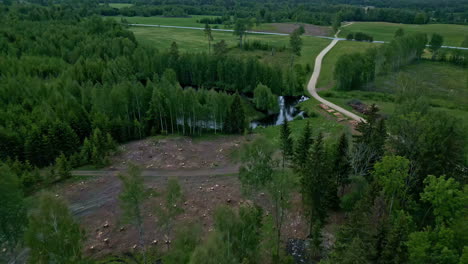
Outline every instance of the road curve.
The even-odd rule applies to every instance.
[[[319,76],[321,71],[322,61],[324,57],[337,43],[341,39],[336,38],[339,32],[339,30],[332,41],[326,48],[322,50],[316,58],[315,63],[314,70],[310,80],[308,84],[307,88],[312,97],[324,104],[335,110],[352,119],[358,121],[365,121],[365,119],[331,102],[324,99],[317,94],[316,87]]]

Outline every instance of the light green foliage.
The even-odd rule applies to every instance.
[[[239,178],[245,192],[249,193],[254,190],[258,190],[259,188],[263,188],[272,180],[273,169],[275,165],[271,157],[273,152],[273,149],[266,139],[261,137],[257,139],[252,143],[243,145],[241,152],[241,159],[242,165],[239,171]]]
[[[142,205],[144,201],[147,197],[147,192],[144,185],[143,178],[141,174],[141,169],[137,166],[133,164],[129,164],[127,172],[124,174],[119,174],[119,178],[122,183],[122,188],[120,194],[119,193],[120,206],[122,210],[122,215],[124,222],[131,223],[138,229],[139,245],[143,250],[143,255],[144,263],[146,263],[146,247],[144,246],[143,237],[144,230],[143,229],[143,211]]]
[[[197,247],[194,251],[190,259],[189,264],[217,264],[221,263],[232,264],[237,264],[235,257],[232,252],[227,240],[224,240],[221,234],[217,232],[212,232],[207,239],[205,243]]]
[[[382,186],[384,194],[389,205],[389,210],[391,213],[395,201],[403,201],[406,197],[407,188],[406,183],[408,179],[409,165],[409,160],[403,157],[397,156],[384,156],[381,162],[376,163],[374,166],[373,177],[374,175],[376,181]]]
[[[110,135],[111,134],[104,134],[99,128],[95,128],[90,138],[85,139],[81,150],[81,154],[82,162],[86,164],[90,163],[95,166],[98,167],[104,166],[107,162],[107,158],[109,154],[116,149],[116,144]]]
[[[180,226],[175,234],[175,238],[171,244],[171,247],[167,253],[163,257],[163,262],[169,264],[182,264],[189,263],[192,254],[195,249],[200,243],[202,231],[198,225],[190,224]],[[210,255],[207,259],[211,259]]]
[[[176,178],[170,178],[167,183],[166,191],[164,196],[165,202],[162,206],[157,206],[156,211],[158,218],[157,223],[162,227],[168,237],[170,237],[174,223],[175,218],[183,212],[183,196],[181,186]]]
[[[455,232],[451,229],[443,226],[439,226],[433,231],[429,230],[410,234],[408,243],[409,261],[410,264],[457,264],[461,258],[457,248],[460,248],[464,245],[456,245],[454,240]]]
[[[197,247],[191,257],[190,264],[201,264],[207,263],[212,264],[225,263],[229,264],[244,263],[259,263],[259,248],[261,235],[262,219],[262,210],[258,207],[254,207],[246,206],[240,207],[237,213],[230,208],[224,206],[217,209],[215,213],[215,229],[204,243]]]
[[[50,194],[45,193],[40,196],[39,201],[39,207],[29,217],[29,226],[25,236],[26,244],[30,249],[28,262],[36,264],[61,263],[82,263],[82,245],[84,238],[82,231],[70,213],[66,203]]]
[[[254,91],[254,96],[253,100],[255,104],[256,108],[257,108],[264,111],[276,112],[278,111],[277,96],[276,96],[272,93],[270,88],[265,85],[261,84],[258,84]]]
[[[126,222],[138,222],[142,220],[142,216],[141,207],[143,201],[146,197],[145,189],[141,170],[138,166],[133,164],[129,164],[127,172],[124,174],[120,174],[119,178],[122,182],[122,190],[119,197],[123,211],[124,218]]]
[[[261,234],[260,234],[262,223],[262,211],[260,207],[250,206],[240,207],[238,213],[236,213],[230,208],[226,207],[220,207],[215,213],[215,230],[220,233],[222,238],[227,244],[229,248],[228,256],[233,255],[239,264],[246,260],[250,263],[255,263],[258,258],[258,249],[260,242]]]
[[[408,243],[407,243],[409,254],[409,263],[414,264],[424,264],[429,263],[430,257],[429,251],[431,246],[429,238],[429,232],[416,232],[411,234],[410,234]]]
[[[421,200],[431,203],[437,224],[448,224],[461,215],[464,211],[463,209],[468,201],[467,188],[461,189],[460,184],[452,178],[445,179],[447,178],[445,176],[437,177],[431,175],[424,180],[425,186],[424,191],[421,195]]]
[[[62,180],[70,178],[72,176],[71,173],[71,165],[63,153],[58,157],[56,158],[55,167],[55,172],[59,180]]]
[[[0,240],[0,244],[5,246],[7,252],[0,257],[0,261],[7,260],[2,257],[9,255],[16,255],[16,250],[22,241],[23,232],[27,223],[27,217],[23,198],[22,187],[16,174],[6,165],[0,163]]]

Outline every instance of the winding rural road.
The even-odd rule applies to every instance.
[[[317,82],[321,71],[322,61],[324,57],[337,43],[341,39],[336,38],[332,40],[332,41],[326,48],[322,50],[316,58],[315,63],[314,70],[311,78],[308,84],[307,88],[310,94],[317,100],[333,109],[354,120],[359,121],[365,121],[365,119],[331,102],[326,100],[319,96],[316,90]],[[335,35],[335,37],[339,34],[339,30]],[[346,24],[349,25],[351,24]]]

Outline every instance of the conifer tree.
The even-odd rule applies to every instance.
[[[349,160],[348,154],[349,148],[349,144],[347,134],[343,133],[340,138],[336,147],[334,155],[334,170],[335,174],[336,184],[339,188],[342,196],[344,191],[345,186],[349,183],[349,175],[351,171],[351,166]]]
[[[306,163],[310,154],[310,150],[313,143],[312,133],[309,121],[307,121],[306,126],[305,126],[299,139],[295,145],[293,159],[293,165],[296,172],[298,172],[303,171],[306,167]]]
[[[245,116],[243,106],[239,94],[236,94],[229,108],[225,123],[224,124],[224,131],[228,133],[234,133],[239,134],[243,132],[244,130],[246,121],[245,120]]]
[[[280,148],[282,152],[283,158],[283,169],[285,166],[285,162],[292,157],[293,153],[293,141],[291,137],[291,131],[287,120],[284,116],[284,121],[281,127],[280,136]]]
[[[327,216],[327,211],[330,204],[329,184],[330,180],[327,171],[327,163],[325,150],[323,144],[323,137],[321,133],[318,134],[310,153],[310,157],[308,157],[305,170],[300,171],[301,179],[301,191],[304,204],[307,209],[310,220],[309,219],[310,227],[310,234],[313,235],[314,225],[317,221],[323,225]]]
[[[205,24],[205,27],[204,32],[206,37],[207,37],[209,49],[209,53],[211,53],[211,41],[213,41],[212,29],[211,28],[209,24]]]
[[[56,167],[55,172],[59,179],[62,180],[70,178],[72,176],[71,173],[71,165],[63,153],[62,152],[60,156],[56,158],[55,167]]]

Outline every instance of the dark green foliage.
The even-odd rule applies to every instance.
[[[290,35],[290,45],[292,50],[295,55],[300,56],[301,56],[302,45],[303,45],[301,37],[301,32],[299,29],[295,29]]]
[[[344,188],[350,182],[349,178],[351,171],[351,167],[349,155],[349,147],[348,136],[343,133],[340,137],[335,149],[333,160],[333,166],[334,164],[333,170],[335,174],[336,185],[341,188],[341,196],[344,192]]]
[[[369,173],[377,161],[380,160],[384,153],[384,149],[387,136],[385,121],[378,113],[379,109],[374,105],[372,105],[365,116],[366,122],[361,122],[358,124],[356,130],[360,133],[354,137],[354,146],[352,154],[352,159],[351,163],[353,168],[353,175],[363,175],[369,182],[373,181]]]
[[[242,58],[193,54],[181,54],[174,42],[169,52],[159,52],[155,48],[139,46],[132,33],[112,20],[103,20],[98,17],[85,17],[78,20],[71,8],[35,7],[25,5],[20,13],[16,7],[9,10],[0,23],[0,125],[0,159],[18,159],[23,162],[29,160],[32,165],[43,167],[51,165],[62,152],[68,159],[79,151],[86,138],[90,139],[94,130],[99,129],[104,136],[108,134],[118,142],[138,139],[157,133],[178,133],[190,135],[200,134],[213,129],[213,121],[222,128],[227,110],[218,106],[230,104],[232,99],[223,94],[216,96],[200,88],[215,88],[221,91],[250,93],[261,83],[269,87],[274,95],[295,93],[302,84],[294,71],[282,71],[280,67],[264,65],[254,58]],[[90,162],[100,166],[106,162],[102,150],[97,147],[95,151],[91,148],[83,162]],[[223,55],[227,50],[225,43],[221,42],[215,50],[216,55]],[[165,72],[172,68],[174,79],[165,80]],[[185,101],[187,106],[182,109],[174,107],[175,102]],[[73,166],[81,165],[78,158],[73,157]],[[196,87],[198,91],[180,88],[188,86]],[[10,16],[16,19],[3,19]],[[176,119],[183,120],[183,124]]]
[[[404,36],[404,32],[403,28],[398,28],[396,31],[394,36],[395,38]]]
[[[281,124],[280,137],[280,148],[282,152],[283,158],[283,164],[286,160],[290,160],[293,156],[294,152],[294,143],[292,138],[291,137],[291,131],[289,125],[289,123],[285,117],[282,126]],[[284,163],[283,166],[284,168]]]
[[[217,56],[225,55],[228,51],[228,47],[225,41],[223,40],[220,41],[214,44],[214,54]]]
[[[333,206],[333,196],[336,196],[336,190],[332,177],[330,177],[329,165],[326,152],[323,143],[323,137],[321,133],[319,133],[310,151],[310,155],[306,156],[306,162],[305,169],[300,171],[301,181],[301,193],[306,211],[310,218],[310,234],[312,235],[314,228],[320,228],[313,226],[319,224],[321,228],[324,224],[328,213],[328,209]]]
[[[389,141],[390,145],[397,155],[403,156],[409,159],[412,165],[411,177],[411,193],[416,196],[422,191],[423,182],[426,177],[431,174],[453,177],[462,181],[464,173],[461,170],[466,164],[463,147],[465,143],[465,138],[458,120],[440,111],[431,110],[426,112],[401,113],[394,116],[390,123],[389,128],[391,134],[400,135],[396,138],[391,137]],[[412,104],[409,102],[404,104]]]
[[[432,57],[433,59],[436,57],[439,50],[442,46],[444,41],[442,36],[434,33],[432,36],[430,41],[429,42],[429,49],[432,53]]]
[[[296,172],[300,172],[305,170],[307,165],[307,161],[310,154],[311,148],[313,141],[311,128],[309,122],[307,122],[298,140],[295,144],[293,158],[293,167]]]
[[[354,40],[359,41],[366,41],[371,42],[373,41],[373,37],[367,34],[360,32],[358,32],[354,34]]]
[[[29,263],[36,263],[40,264],[53,263],[82,263],[83,259],[81,250],[84,237],[83,233],[79,226],[75,221],[70,213],[66,203],[50,194],[42,194],[39,199],[39,208],[29,216],[29,226],[25,238],[26,244],[30,250],[28,259]]]
[[[229,107],[229,109],[227,113],[226,120],[223,128],[225,132],[230,133],[234,133],[238,134],[243,133],[244,130],[246,125],[245,115],[244,112],[243,105],[240,98],[239,94],[234,95],[234,99]]]
[[[0,261],[8,261],[2,257],[7,257],[16,256],[18,247],[21,245],[24,230],[27,224],[27,219],[26,210],[23,197],[22,187],[18,177],[6,164],[0,164],[0,212],[0,244],[4,246],[6,250],[0,258]]]

